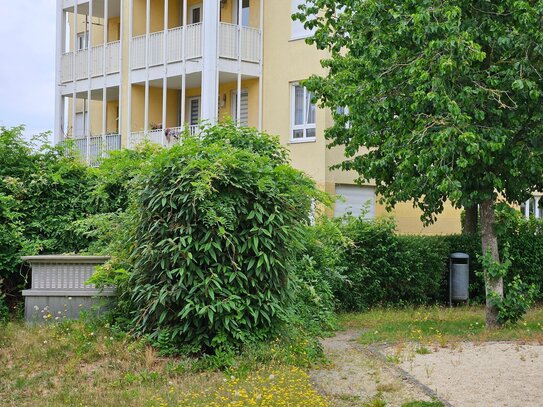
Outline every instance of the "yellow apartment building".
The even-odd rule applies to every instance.
[[[356,174],[329,170],[330,166],[341,161],[344,155],[341,148],[327,149],[323,131],[333,123],[330,112],[311,103],[311,95],[299,82],[313,74],[326,74],[319,62],[326,54],[305,43],[304,39],[311,34],[298,22],[292,21],[291,15],[304,0],[57,0],[56,102],[55,137],[57,142],[72,137],[89,164],[95,164],[100,157],[115,149],[132,148],[145,139],[166,146],[176,141],[178,134],[187,128],[196,133],[201,121],[213,123],[230,116],[241,126],[252,126],[268,133],[277,135],[290,151],[292,164],[312,177],[323,190],[344,197],[334,205],[333,215],[339,216],[348,211],[358,215],[363,210],[366,217],[394,216],[400,233],[442,234],[460,232],[460,212],[448,206],[434,225],[423,227],[418,210],[408,203],[398,205],[391,214],[379,203],[372,185],[355,185]]]

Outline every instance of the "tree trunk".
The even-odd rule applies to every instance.
[[[472,205],[474,206],[464,208],[464,221],[463,234],[476,234],[478,226],[478,205]]]
[[[481,223],[481,238],[483,255],[490,251],[492,260],[499,262],[498,240],[495,230],[495,216],[494,207],[495,201],[493,199],[483,202],[480,207],[481,215],[480,221]],[[498,308],[489,301],[489,294],[492,292],[498,294],[499,297],[503,298],[503,278],[492,278],[488,275],[487,270],[484,270],[486,291],[486,328],[495,328],[499,326],[498,319]]]

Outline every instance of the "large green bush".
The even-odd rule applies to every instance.
[[[195,352],[208,352],[224,347],[237,347],[242,344],[267,337],[287,313],[290,272],[287,266],[301,248],[301,235],[311,210],[311,200],[319,198],[314,182],[288,164],[286,152],[276,139],[249,129],[240,129],[230,123],[206,128],[202,137],[187,137],[184,142],[158,154],[143,178],[143,189],[138,199],[138,224],[134,241],[133,268],[129,283],[134,312],[134,329],[154,340],[178,346],[185,345]]]

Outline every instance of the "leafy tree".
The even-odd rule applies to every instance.
[[[432,223],[448,199],[457,208],[479,205],[483,252],[495,263],[500,262],[495,224],[494,207],[499,198],[513,204],[525,200],[536,190],[543,190],[543,153],[541,149],[543,129],[543,29],[543,1],[511,0],[308,0],[295,16],[316,32],[308,41],[329,52],[329,57],[321,63],[328,71],[327,77],[312,77],[305,85],[314,92],[322,105],[331,108],[336,124],[325,133],[334,145],[344,145],[346,159],[338,167],[359,172],[359,182],[375,180],[377,193],[390,208],[398,202],[412,200],[424,213],[423,220]],[[503,299],[503,277],[489,269],[485,271],[487,294],[487,327],[498,326],[498,305]],[[348,107],[347,114],[340,114],[339,107]]]

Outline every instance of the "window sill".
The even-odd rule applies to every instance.
[[[291,139],[289,142],[289,144],[297,144],[312,143],[316,142],[316,137],[312,137],[314,138],[295,139]]]
[[[304,40],[313,36],[313,34],[307,34],[309,35],[297,36],[293,37],[295,36],[290,37],[289,42],[293,42],[297,41]]]

